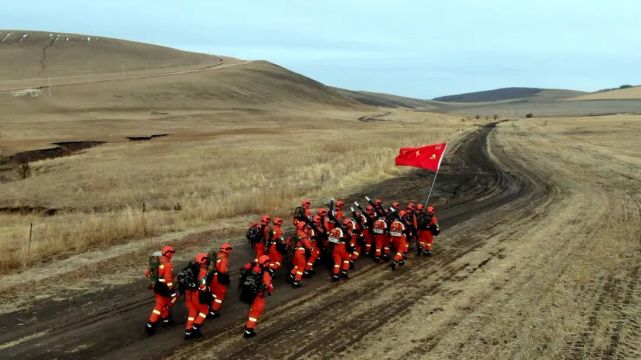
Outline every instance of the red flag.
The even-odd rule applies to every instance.
[[[434,172],[438,172],[446,147],[446,143],[440,144],[433,144],[415,148],[409,147],[404,147],[399,150],[399,155],[395,158],[396,166],[410,166],[428,169]]]

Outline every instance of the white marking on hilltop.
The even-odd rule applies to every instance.
[[[12,35],[14,34],[11,33],[9,33],[3,38],[2,43],[3,43]]]

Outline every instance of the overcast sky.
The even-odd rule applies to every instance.
[[[384,92],[421,98],[512,86],[577,89],[589,91],[631,83],[641,83],[641,1],[492,0],[464,1],[319,0],[225,1],[203,0],[113,0],[107,1],[31,0],[0,3],[2,21],[0,28],[68,32],[113,37],[165,45],[182,49],[231,56],[246,59],[265,59],[330,85],[352,89]]]

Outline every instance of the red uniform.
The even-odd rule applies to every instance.
[[[395,250],[395,254],[393,258],[394,262],[399,262],[403,260],[403,254],[407,252],[408,246],[405,232],[406,228],[404,224],[398,219],[394,220],[390,226],[390,231],[391,241],[393,246]]]
[[[310,255],[306,262],[305,271],[306,277],[312,274],[314,270],[313,267],[315,263],[320,256],[320,250],[318,244],[318,240],[320,236],[317,231],[312,228],[309,233],[309,246]]]
[[[283,260],[283,255],[278,248],[278,244],[284,242],[284,237],[283,239],[284,234],[282,230],[280,225],[274,225],[273,232],[273,238],[270,244],[269,248],[269,252],[268,254],[270,259],[270,263],[269,265],[272,270],[277,270],[281,267]]]
[[[254,330],[260,317],[263,313],[266,301],[266,294],[271,294],[273,290],[271,275],[268,271],[263,271],[259,266],[255,266],[253,271],[258,272],[262,272],[262,279],[265,290],[257,294],[250,308],[248,316],[248,320],[246,324],[245,335],[246,337],[253,336],[248,334],[255,334]]]
[[[173,266],[169,259],[165,256],[161,256],[159,260],[160,262],[158,269],[158,283],[163,284],[158,287],[159,288],[166,286],[168,292],[154,290],[155,301],[155,305],[149,318],[149,322],[154,326],[161,320],[168,319],[171,307],[176,303],[178,298],[174,290],[174,281]],[[175,296],[171,296],[172,293]]]
[[[430,228],[426,229],[419,229],[418,234],[418,239],[419,245],[425,252],[429,252],[433,249],[433,244],[434,236]],[[438,230],[438,221],[436,217],[432,216],[429,226],[435,226]]]
[[[389,236],[387,232],[388,228],[385,219],[380,218],[374,221],[373,230],[375,241],[375,257],[380,258],[382,254],[389,256],[390,254],[389,240]]]
[[[215,272],[210,286],[214,298],[211,304],[211,310],[214,312],[218,312],[221,308],[227,292],[229,281],[229,275],[228,273],[229,269],[228,254],[221,250],[217,255],[215,266]]]
[[[207,317],[209,310],[210,302],[201,302],[200,296],[200,292],[207,292],[208,288],[206,282],[207,270],[206,266],[201,265],[197,278],[197,289],[186,289],[185,298],[188,314],[187,321],[185,327],[186,331],[185,332],[186,337],[190,336],[193,331],[197,331],[202,325]]]
[[[302,279],[305,269],[307,261],[306,255],[306,251],[310,248],[310,244],[309,235],[306,228],[305,224],[301,222],[297,224],[296,236],[297,238],[294,245],[294,253],[292,261],[293,266],[290,275],[293,279],[295,284],[298,285]]]
[[[346,248],[345,237],[343,230],[339,228],[333,228],[329,233],[330,242],[333,243],[333,247],[332,256],[334,261],[333,274],[333,279],[337,280],[340,275],[347,277],[347,270],[349,270],[350,263],[349,262],[349,255]]]
[[[361,247],[358,242],[357,225],[352,219],[346,219],[343,223],[347,229],[347,235],[349,246],[351,250],[349,253],[349,259],[352,265],[355,260],[357,260],[360,255]]]

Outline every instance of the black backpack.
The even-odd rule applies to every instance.
[[[247,231],[245,236],[251,245],[253,246],[263,240],[263,235],[262,226],[259,224],[255,224],[250,227]]]
[[[191,262],[177,274],[177,285],[180,294],[184,294],[188,290],[195,290],[198,286],[197,282],[198,282],[197,278],[199,271],[199,266],[193,262],[189,261]]]
[[[263,277],[264,270],[257,273],[253,271],[253,268],[248,270],[242,270],[239,285],[241,291],[240,296],[240,300],[248,304],[252,304],[254,300],[259,293],[264,290]]]
[[[428,230],[430,227],[430,223],[432,219],[432,217],[426,213],[422,212],[417,213],[418,227],[421,230]]]
[[[295,208],[293,212],[293,216],[295,219],[302,220],[306,219],[307,216],[306,215],[304,207],[300,206],[299,206]]]

